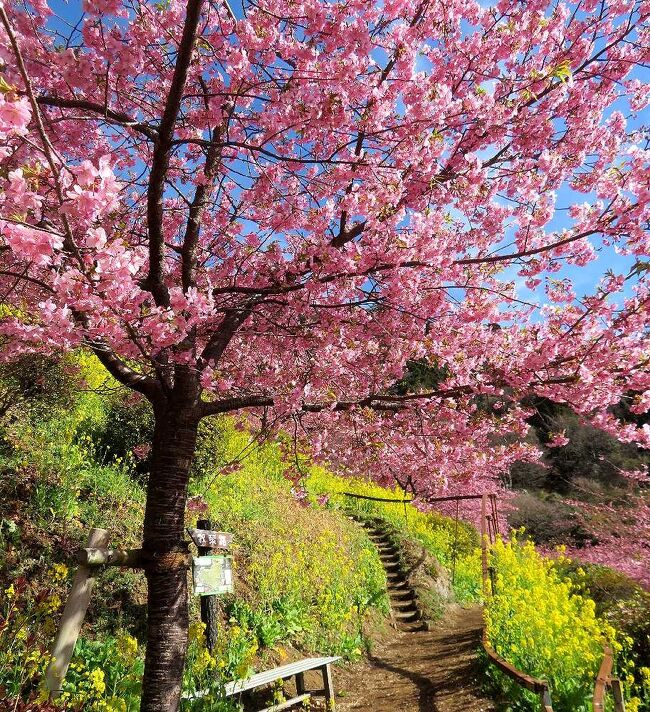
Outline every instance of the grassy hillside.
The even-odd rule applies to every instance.
[[[37,696],[39,676],[48,661],[46,654],[72,574],[68,567],[75,549],[82,546],[90,527],[108,528],[113,546],[134,547],[139,544],[144,498],[141,464],[147,452],[138,459],[138,438],[146,436],[151,418],[145,405],[124,402],[131,397],[114,388],[91,358],[81,355],[67,365],[81,389],[60,403],[49,403],[46,410],[25,403],[4,420],[0,458],[0,647],[5,653],[0,661],[0,698]],[[187,684],[241,675],[273,649],[275,656],[290,655],[289,646],[359,657],[366,644],[362,626],[387,612],[384,573],[375,550],[362,531],[347,519],[329,511],[307,511],[290,493],[291,484],[283,478],[278,445],[257,447],[236,472],[217,474],[248,437],[225,420],[204,432],[193,488],[205,498],[194,497],[188,512],[188,525],[200,515],[213,517],[220,527],[236,534],[237,594],[224,600],[218,661],[207,657],[195,626]],[[145,588],[142,573],[113,568],[102,571],[75,660],[69,675],[67,702],[73,707],[87,709],[136,709],[145,615]]]
[[[399,487],[389,489],[381,487],[369,481],[352,480],[334,475],[322,468],[313,468],[307,480],[307,487],[313,498],[323,500],[329,509],[353,512],[362,517],[378,518],[391,525],[402,548],[409,549],[412,542],[419,544],[449,573],[453,572],[453,587],[456,600],[470,601],[478,599],[480,592],[480,568],[479,551],[480,539],[474,527],[462,521],[456,522],[448,517],[433,512],[425,513],[408,504],[401,503],[407,496]],[[377,501],[346,496],[345,492],[380,499],[396,499],[396,503]],[[429,573],[434,580],[440,573],[432,569]]]
[[[193,597],[191,641],[185,684],[187,690],[212,686],[213,694],[192,709],[231,710],[233,706],[219,699],[219,683],[308,652],[340,654],[347,659],[358,658],[368,649],[373,628],[384,625],[388,611],[385,574],[375,549],[362,529],[348,518],[336,496],[318,498],[318,491],[353,486],[369,492],[372,485],[345,482],[320,468],[309,468],[313,496],[305,497],[301,485],[285,479],[281,442],[259,444],[231,420],[217,419],[203,425],[193,476],[187,518],[188,527],[201,517],[212,517],[217,528],[235,533],[236,594],[221,598],[219,645],[214,657],[205,649],[198,617],[198,599]],[[80,353],[63,365],[62,377],[77,384],[46,402],[23,400],[1,420],[0,479],[0,617],[0,698],[13,709],[38,709],[40,679],[49,659],[47,653],[73,573],[72,553],[84,543],[91,526],[109,529],[113,547],[139,546],[147,457],[146,443],[152,424],[148,406],[115,386],[92,358]],[[142,573],[107,567],[101,574],[67,680],[63,701],[69,709],[136,711],[143,652],[146,590]],[[450,560],[452,521],[409,511],[408,535],[419,539],[446,563]],[[477,541],[462,527],[462,551],[468,553]]]

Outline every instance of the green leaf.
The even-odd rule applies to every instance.
[[[563,83],[567,82],[572,76],[571,65],[569,60],[564,60],[554,69],[552,71],[550,76],[558,79]]]

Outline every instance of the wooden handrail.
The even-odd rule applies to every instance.
[[[488,560],[488,547],[497,537],[499,533],[497,502],[497,495],[492,492],[478,495],[454,495],[421,499],[426,503],[481,499],[481,537],[483,592],[486,599],[491,594],[490,571]],[[550,686],[547,681],[533,677],[519,670],[498,654],[490,645],[487,638],[487,631],[484,618],[482,636],[482,645],[491,663],[521,686],[540,696],[541,712],[553,712]],[[613,653],[610,647],[606,645],[602,663],[595,684],[593,698],[593,712],[605,712],[605,696],[607,688],[611,686],[615,704],[615,712],[625,712],[625,708],[620,680],[611,677],[613,666]],[[374,497],[348,492],[332,493],[355,498],[381,502],[410,503],[413,499],[395,499]],[[488,500],[491,512],[488,514]]]
[[[487,636],[487,629],[484,617],[482,635],[482,645],[491,663],[521,686],[539,695],[542,712],[553,712],[550,686],[548,682],[534,677],[519,670],[498,654],[489,644]],[[496,522],[498,518],[495,499],[493,495],[483,494],[481,498],[481,535],[483,591],[486,599],[492,594],[489,577],[490,570],[488,558],[488,546],[496,537]],[[491,514],[487,514],[488,504],[488,498],[490,502]],[[494,519],[493,527],[490,527],[490,518]]]
[[[605,709],[605,696],[607,684],[613,668],[613,654],[611,649],[608,645],[604,651],[604,656],[595,683],[593,697],[593,708],[594,712],[603,712]]]
[[[603,659],[595,682],[592,705],[594,712],[604,712],[606,708],[605,703],[605,698],[608,687],[612,689],[614,700],[614,706],[615,712],[625,712],[625,707],[620,680],[612,677],[613,663],[613,652],[610,646],[606,645],[604,649]]]
[[[487,640],[487,633],[484,625],[482,639],[482,645],[491,663],[500,669],[503,673],[507,675],[521,686],[540,696],[541,708],[542,712],[553,712],[550,688],[548,682],[534,677],[522,672],[509,663],[503,658],[492,648]]]

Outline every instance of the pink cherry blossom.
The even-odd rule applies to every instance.
[[[639,394],[638,411],[647,410],[650,293],[646,263],[650,250],[650,157],[639,113],[648,96],[635,74],[648,63],[648,2],[568,3],[450,0],[444,7],[403,3],[262,0],[246,7],[246,18],[233,17],[226,4],[197,0],[72,2],[58,19],[45,0],[0,9],[0,49],[6,93],[0,95],[0,225],[3,359],[28,351],[55,352],[85,345],[117,380],[151,400],[157,421],[143,547],[154,552],[180,545],[189,466],[200,419],[224,412],[239,413],[250,430],[283,430],[288,464],[305,451],[336,470],[406,487],[422,505],[440,493],[494,491],[512,462],[540,455],[523,441],[530,413],[520,404],[533,394],[567,404],[584,419],[626,441],[650,447],[650,428],[616,421],[611,408],[630,393]],[[179,673],[169,660],[183,661],[185,623],[167,617],[183,609],[185,578],[149,573],[150,607],[174,641],[151,629],[141,712],[178,709]],[[420,382],[401,381],[414,362],[431,369]],[[519,282],[534,292],[524,299]]]

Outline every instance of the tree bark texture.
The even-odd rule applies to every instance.
[[[193,406],[186,407],[172,406],[157,409],[153,442],[151,472],[148,485],[143,536],[143,552],[148,589],[147,647],[141,706],[141,712],[177,712],[180,706],[182,677],[186,654],[188,631],[188,593],[187,588],[188,546],[184,539],[185,508],[189,473],[196,445],[198,422]],[[191,395],[185,402],[192,402]]]

